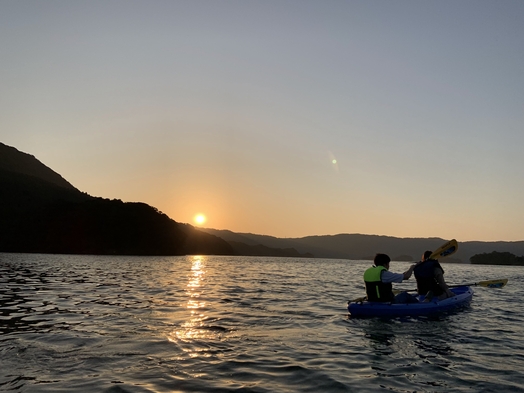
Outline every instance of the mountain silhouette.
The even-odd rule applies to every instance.
[[[61,176],[40,162],[33,156],[25,153],[19,152],[16,148],[8,146],[0,142],[0,170],[29,176],[54,185],[64,188],[79,191],[74,187]]]
[[[387,236],[356,234],[344,234],[285,238],[204,228],[197,229],[188,224],[178,223],[153,207],[144,203],[126,202],[95,197],[80,191],[58,174],[31,155],[19,151],[0,142],[0,252],[143,255],[178,255],[193,254],[334,258],[356,260],[372,260],[376,252],[386,253],[397,261],[416,261],[424,251],[436,249],[450,239],[432,238],[399,238]],[[460,242],[458,251],[442,261],[468,263],[474,255],[496,252],[524,255],[524,241],[512,242],[482,242],[476,241]]]
[[[0,251],[8,252],[94,254],[145,255],[174,255],[197,254],[232,255],[234,251],[229,243],[213,235],[199,231],[190,225],[177,223],[155,208],[144,203],[125,203],[121,201],[94,197],[80,191],[33,156],[19,151],[0,142]]]
[[[261,245],[277,249],[292,248],[302,255],[312,255],[316,258],[331,258],[357,260],[373,260],[375,253],[386,253],[395,261],[416,261],[420,260],[422,253],[427,250],[435,250],[450,239],[434,238],[400,238],[388,236],[357,234],[346,234],[311,236],[299,238],[279,238],[271,236],[247,233],[237,233],[227,230],[221,230],[206,228],[200,229],[220,237],[232,244],[236,242],[252,245]],[[491,242],[469,241],[463,242],[459,242],[458,251],[451,256],[444,258],[441,262],[454,263],[469,263],[471,258],[476,255],[494,252],[508,252],[518,255],[524,255],[524,241],[507,242],[503,241]]]

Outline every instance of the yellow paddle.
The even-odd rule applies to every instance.
[[[458,244],[456,240],[452,239],[444,244],[435,251],[430,255],[429,259],[437,259],[449,256],[456,252],[458,248]],[[366,300],[367,296],[363,296],[353,300],[351,300],[347,303],[354,302],[361,302]],[[405,292],[404,290],[400,291],[393,291],[396,293]]]
[[[456,252],[458,248],[458,244],[456,240],[452,239],[443,245],[435,251],[430,255],[429,259],[437,259],[448,256]]]
[[[505,286],[507,284],[508,280],[507,278],[503,279],[489,280],[484,281],[480,281],[475,283],[471,283],[452,285],[448,285],[448,287],[470,286],[480,286],[492,288],[501,288]]]

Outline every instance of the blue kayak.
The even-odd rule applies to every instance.
[[[459,286],[451,289],[455,296],[439,301],[436,297],[428,302],[424,302],[424,296],[418,296],[419,303],[394,303],[372,302],[365,301],[357,302],[352,302],[348,304],[348,311],[352,317],[390,317],[413,316],[426,316],[440,313],[445,311],[449,311],[462,306],[469,304],[473,295],[473,290],[468,286]]]

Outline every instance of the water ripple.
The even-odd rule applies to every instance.
[[[456,282],[508,277],[511,282],[503,289],[477,288],[470,308],[435,318],[372,319],[362,320],[348,318],[345,306],[346,299],[360,296],[363,291],[361,276],[368,262],[282,258],[206,257],[117,257],[15,254],[0,254],[0,391],[39,392],[280,392],[375,392],[383,389],[393,392],[524,392],[524,337],[522,329],[524,316],[520,302],[524,277],[519,268],[452,265],[446,268],[446,275]]]

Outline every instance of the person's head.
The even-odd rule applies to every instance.
[[[385,254],[377,253],[374,259],[374,265],[377,266],[383,266],[387,268],[385,269],[389,269],[389,264],[391,260],[389,256]]]
[[[425,251],[422,258],[423,261],[427,260],[432,255],[432,251]]]

